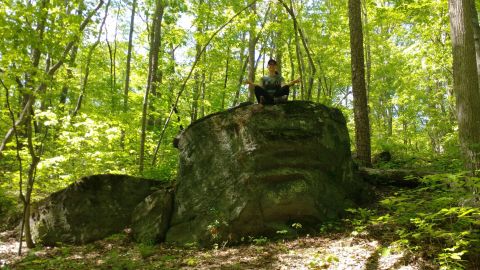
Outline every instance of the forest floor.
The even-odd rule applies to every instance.
[[[153,246],[138,244],[131,241],[128,233],[124,232],[96,242],[80,246],[41,247],[30,250],[24,247],[22,256],[17,256],[18,244],[15,231],[8,231],[0,233],[0,269],[349,269],[438,269],[430,260],[398,246],[388,229],[371,226],[360,232],[343,222],[328,225],[326,230],[316,235],[307,235],[288,240],[272,240],[265,238],[252,239],[248,244],[231,247],[217,247],[209,249],[189,248],[179,248],[163,244]]]
[[[164,245],[150,246],[143,246],[130,242],[125,234],[120,234],[91,244],[80,246],[68,246],[49,248],[38,248],[30,251],[25,250],[24,255],[20,257],[15,254],[18,248],[18,242],[14,239],[3,240],[0,249],[0,265],[5,269],[403,269],[436,269],[430,263],[406,250],[398,249],[373,237],[367,233],[359,234],[343,232],[339,233],[328,233],[317,236],[306,236],[292,240],[256,242],[248,245],[210,249],[178,248]]]

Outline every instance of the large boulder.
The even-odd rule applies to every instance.
[[[130,225],[132,213],[135,207],[149,195],[163,186],[162,182],[152,180],[142,179],[124,175],[108,175],[96,175],[83,178],[63,190],[56,192],[34,206],[31,218],[32,234],[35,242],[47,245],[54,245],[59,242],[80,244],[100,239],[121,231]]]
[[[340,110],[301,100],[278,105],[268,106],[257,105],[243,106],[208,116],[195,122],[180,134],[175,143],[180,152],[180,158],[172,221],[165,241],[181,244],[196,243],[203,245],[224,241],[235,242],[247,237],[270,236],[292,230],[292,226],[315,229],[322,221],[338,218],[346,208],[353,206],[365,196],[364,184],[354,176],[353,163],[350,150],[350,142],[345,119]]]

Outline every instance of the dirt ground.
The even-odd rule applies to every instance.
[[[296,239],[272,241],[265,238],[254,239],[251,243],[233,247],[222,247],[216,246],[209,249],[187,248],[181,248],[164,245],[147,246],[130,242],[127,232],[86,245],[78,246],[42,247],[29,250],[24,247],[22,256],[17,256],[18,246],[14,231],[0,233],[0,268],[7,269],[280,269],[346,269],[350,270],[359,269],[400,269],[404,270],[423,269],[434,269],[435,267],[414,254],[397,247],[380,242],[365,232],[359,234],[355,232],[327,233],[317,236],[305,236]]]

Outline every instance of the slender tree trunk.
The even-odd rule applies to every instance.
[[[256,23],[253,21],[250,25],[249,35],[248,52],[248,80],[252,81],[253,83],[255,80],[255,51],[256,43],[258,39],[256,37]],[[254,88],[252,85],[249,85],[249,91],[248,100],[252,102],[254,102],[255,99]],[[256,4],[254,4],[251,8],[251,10],[252,14],[256,14]]]
[[[305,95],[305,85],[306,80],[305,73],[305,64],[304,62],[300,44],[300,41],[296,24],[294,24],[295,38],[295,42],[296,54],[298,66],[299,74],[301,78],[300,93],[300,99],[304,99]]]
[[[304,99],[311,100],[313,85],[316,72],[316,68],[311,54],[308,46],[307,41],[302,29],[299,26],[294,10],[293,6],[293,2],[294,1],[290,0],[290,7],[282,0],[280,0],[281,3],[290,15],[293,21],[297,51],[297,56],[299,59],[299,69],[301,73],[302,80],[301,91],[301,98]],[[309,64],[309,76],[308,81],[307,88],[305,88],[305,80],[304,76],[306,72],[306,70],[301,53],[300,45],[300,41],[301,41],[306,53]]]
[[[206,86],[206,74],[205,70],[202,70],[201,82],[200,87],[201,90],[200,95],[201,102],[200,103],[200,118],[203,118],[205,115],[205,104]],[[203,55],[203,62],[206,63],[206,53],[207,53],[206,51]]]
[[[232,107],[236,106],[238,103],[240,99],[240,91],[242,87],[244,79],[244,75],[246,71],[247,66],[249,61],[248,57],[245,56],[245,54],[243,54],[240,59],[241,68],[240,71],[239,78],[237,86],[237,90],[233,101],[232,103]]]
[[[222,96],[221,109],[224,110],[225,108],[225,103],[227,87],[228,83],[229,73],[229,67],[231,50],[230,45],[227,50],[227,56],[225,68],[225,72],[223,89]]]
[[[364,53],[361,14],[361,5],[360,0],[349,0],[349,19],[350,35],[351,57],[352,82],[354,109],[355,132],[356,148],[359,160],[363,163],[362,165],[369,167],[371,166],[371,155],[370,134],[368,110],[365,81]]]
[[[238,78],[237,90],[235,94],[234,99],[232,103],[232,107],[236,106],[238,104],[240,97],[240,92],[243,84],[245,71],[249,60],[247,55],[246,57],[246,51],[245,53],[246,48],[242,46],[240,49],[239,64],[240,69],[239,73]],[[241,44],[245,44],[246,42],[246,34],[244,31],[242,38],[242,40]]]
[[[117,91],[116,87],[117,77],[116,75],[117,71],[116,66],[117,46],[118,25],[119,18],[120,12],[120,6],[117,11],[114,36],[113,47],[113,51],[112,68],[113,70],[112,75],[113,73],[112,80],[112,91],[111,95],[112,103],[112,111],[114,111],[115,107],[115,98],[117,95]]]
[[[163,18],[164,8],[162,0],[156,0],[155,12],[152,24],[152,28],[153,34],[150,42],[149,65],[148,79],[147,83],[147,87],[144,94],[142,116],[142,122],[140,144],[139,171],[141,173],[143,173],[144,167],[145,143],[146,137],[147,115],[148,108],[149,104],[149,95],[151,91],[155,88],[157,81],[158,60],[159,50],[161,43],[161,23]]]
[[[136,6],[137,0],[133,0],[132,5],[132,9],[130,22],[129,35],[128,44],[127,55],[125,85],[124,90],[123,109],[125,113],[128,109],[128,96],[130,83],[131,61],[132,56],[133,40],[134,24]]]
[[[365,31],[365,41],[366,71],[366,81],[367,105],[368,103],[368,98],[370,90],[371,80],[371,55],[370,40],[370,36],[368,32],[369,31]],[[364,25],[368,27],[367,1],[363,0],[363,11]]]
[[[78,50],[78,45],[74,45],[71,51],[69,61],[67,62],[68,66],[66,68],[67,76],[67,80],[66,84],[62,87],[62,92],[61,90],[60,98],[61,110],[64,111],[66,104],[69,88],[70,82],[74,77],[73,73],[72,68],[75,64],[75,62]],[[82,0],[79,4],[78,10],[77,11],[77,15],[80,16],[83,12],[85,8],[85,6]]]
[[[289,55],[290,64],[291,74],[291,78],[289,79],[294,80],[295,78],[295,68],[294,59],[291,47],[292,40],[290,37],[287,43],[287,48]],[[297,88],[295,87],[293,91],[292,98],[294,100],[296,100],[297,96]],[[299,75],[302,76],[301,71]],[[301,87],[303,87],[302,84]]]
[[[72,68],[75,64],[76,57],[78,49],[78,46],[74,46],[70,55],[70,58],[68,62],[68,66],[66,69],[67,76],[67,80],[66,84],[62,87],[62,92],[61,90],[60,98],[61,110],[63,111],[66,104],[69,88],[70,82],[74,77],[73,73]]]
[[[23,203],[24,209],[23,213],[27,212],[25,208],[27,206],[23,190],[23,168],[22,159],[20,155],[20,144],[16,127],[15,115],[10,105],[9,98],[9,89],[0,78],[0,82],[5,90],[5,106],[8,110],[12,123],[12,127],[14,131],[16,146],[16,157],[18,161],[19,165],[19,197],[21,202]],[[25,218],[23,218],[21,222],[19,237],[19,242],[18,255],[21,255],[22,253],[23,237],[25,225]]]
[[[197,120],[198,116],[198,102],[201,90],[201,78],[200,71],[196,70],[194,75],[194,79],[195,83],[193,89],[192,98],[193,98],[192,102],[191,111],[191,122],[193,122]],[[199,58],[202,47],[197,41],[196,48],[196,58]],[[200,28],[199,30],[202,35],[203,32]]]
[[[87,60],[85,70],[85,75],[82,83],[82,87],[80,93],[80,94],[77,100],[76,106],[72,114],[73,117],[75,117],[80,109],[81,109],[82,103],[86,91],[90,70],[90,65],[93,54],[94,51],[100,42],[101,37],[108,13],[108,11],[110,4],[110,0],[109,0],[106,5],[105,12],[99,31],[96,42],[91,46],[87,56]]]
[[[478,18],[478,14],[476,8],[475,0],[468,0],[471,10],[470,14],[472,19],[472,27],[474,38],[476,56],[477,74],[478,79],[479,83],[479,92],[480,90],[480,27]]]
[[[133,0],[132,5],[132,9],[130,21],[129,35],[127,53],[126,67],[125,82],[123,96],[123,113],[127,115],[128,109],[128,100],[130,83],[131,63],[133,43],[133,38],[135,13],[137,2],[137,0]],[[125,136],[126,131],[122,128],[121,135],[120,144],[122,149],[126,148],[125,147]]]
[[[27,118],[26,125],[27,145],[30,155],[31,161],[28,172],[27,186],[26,190],[25,199],[24,211],[23,215],[24,221],[25,239],[27,247],[30,248],[36,247],[32,239],[31,231],[30,226],[30,209],[31,197],[33,190],[37,165],[40,161],[40,157],[36,153],[35,148],[33,142],[33,136],[32,119],[31,115]]]
[[[474,35],[471,20],[472,16],[471,14],[472,10],[468,0],[449,0],[449,8],[451,31],[451,37],[453,49],[453,66],[454,88],[456,99],[456,104],[460,143],[462,148],[466,168],[473,172],[480,169],[480,93],[478,83],[478,77],[475,56],[475,48]]]

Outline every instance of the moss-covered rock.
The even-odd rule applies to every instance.
[[[166,233],[168,229],[173,207],[173,190],[170,188],[165,188],[157,191],[145,198],[134,210],[132,214],[132,228],[134,239],[138,242],[149,244],[161,242],[165,240]]]
[[[162,186],[161,182],[152,180],[142,179],[124,175],[96,175],[83,178],[63,190],[57,192],[35,205],[31,216],[32,234],[35,242],[47,245],[55,245],[60,242],[81,244],[104,238],[112,234],[117,233],[129,226],[133,209],[149,195]]]
[[[352,206],[361,199],[364,192],[364,184],[354,176],[348,132],[345,119],[339,110],[306,101],[295,101],[273,106],[249,105],[208,116],[195,122],[177,137],[176,144],[181,152],[171,227],[167,234],[167,241],[183,244],[192,243],[206,244],[224,241],[234,242],[250,236],[267,236],[290,229],[293,223],[300,223],[304,229],[309,228],[315,229],[322,221],[339,217],[345,208]]]

